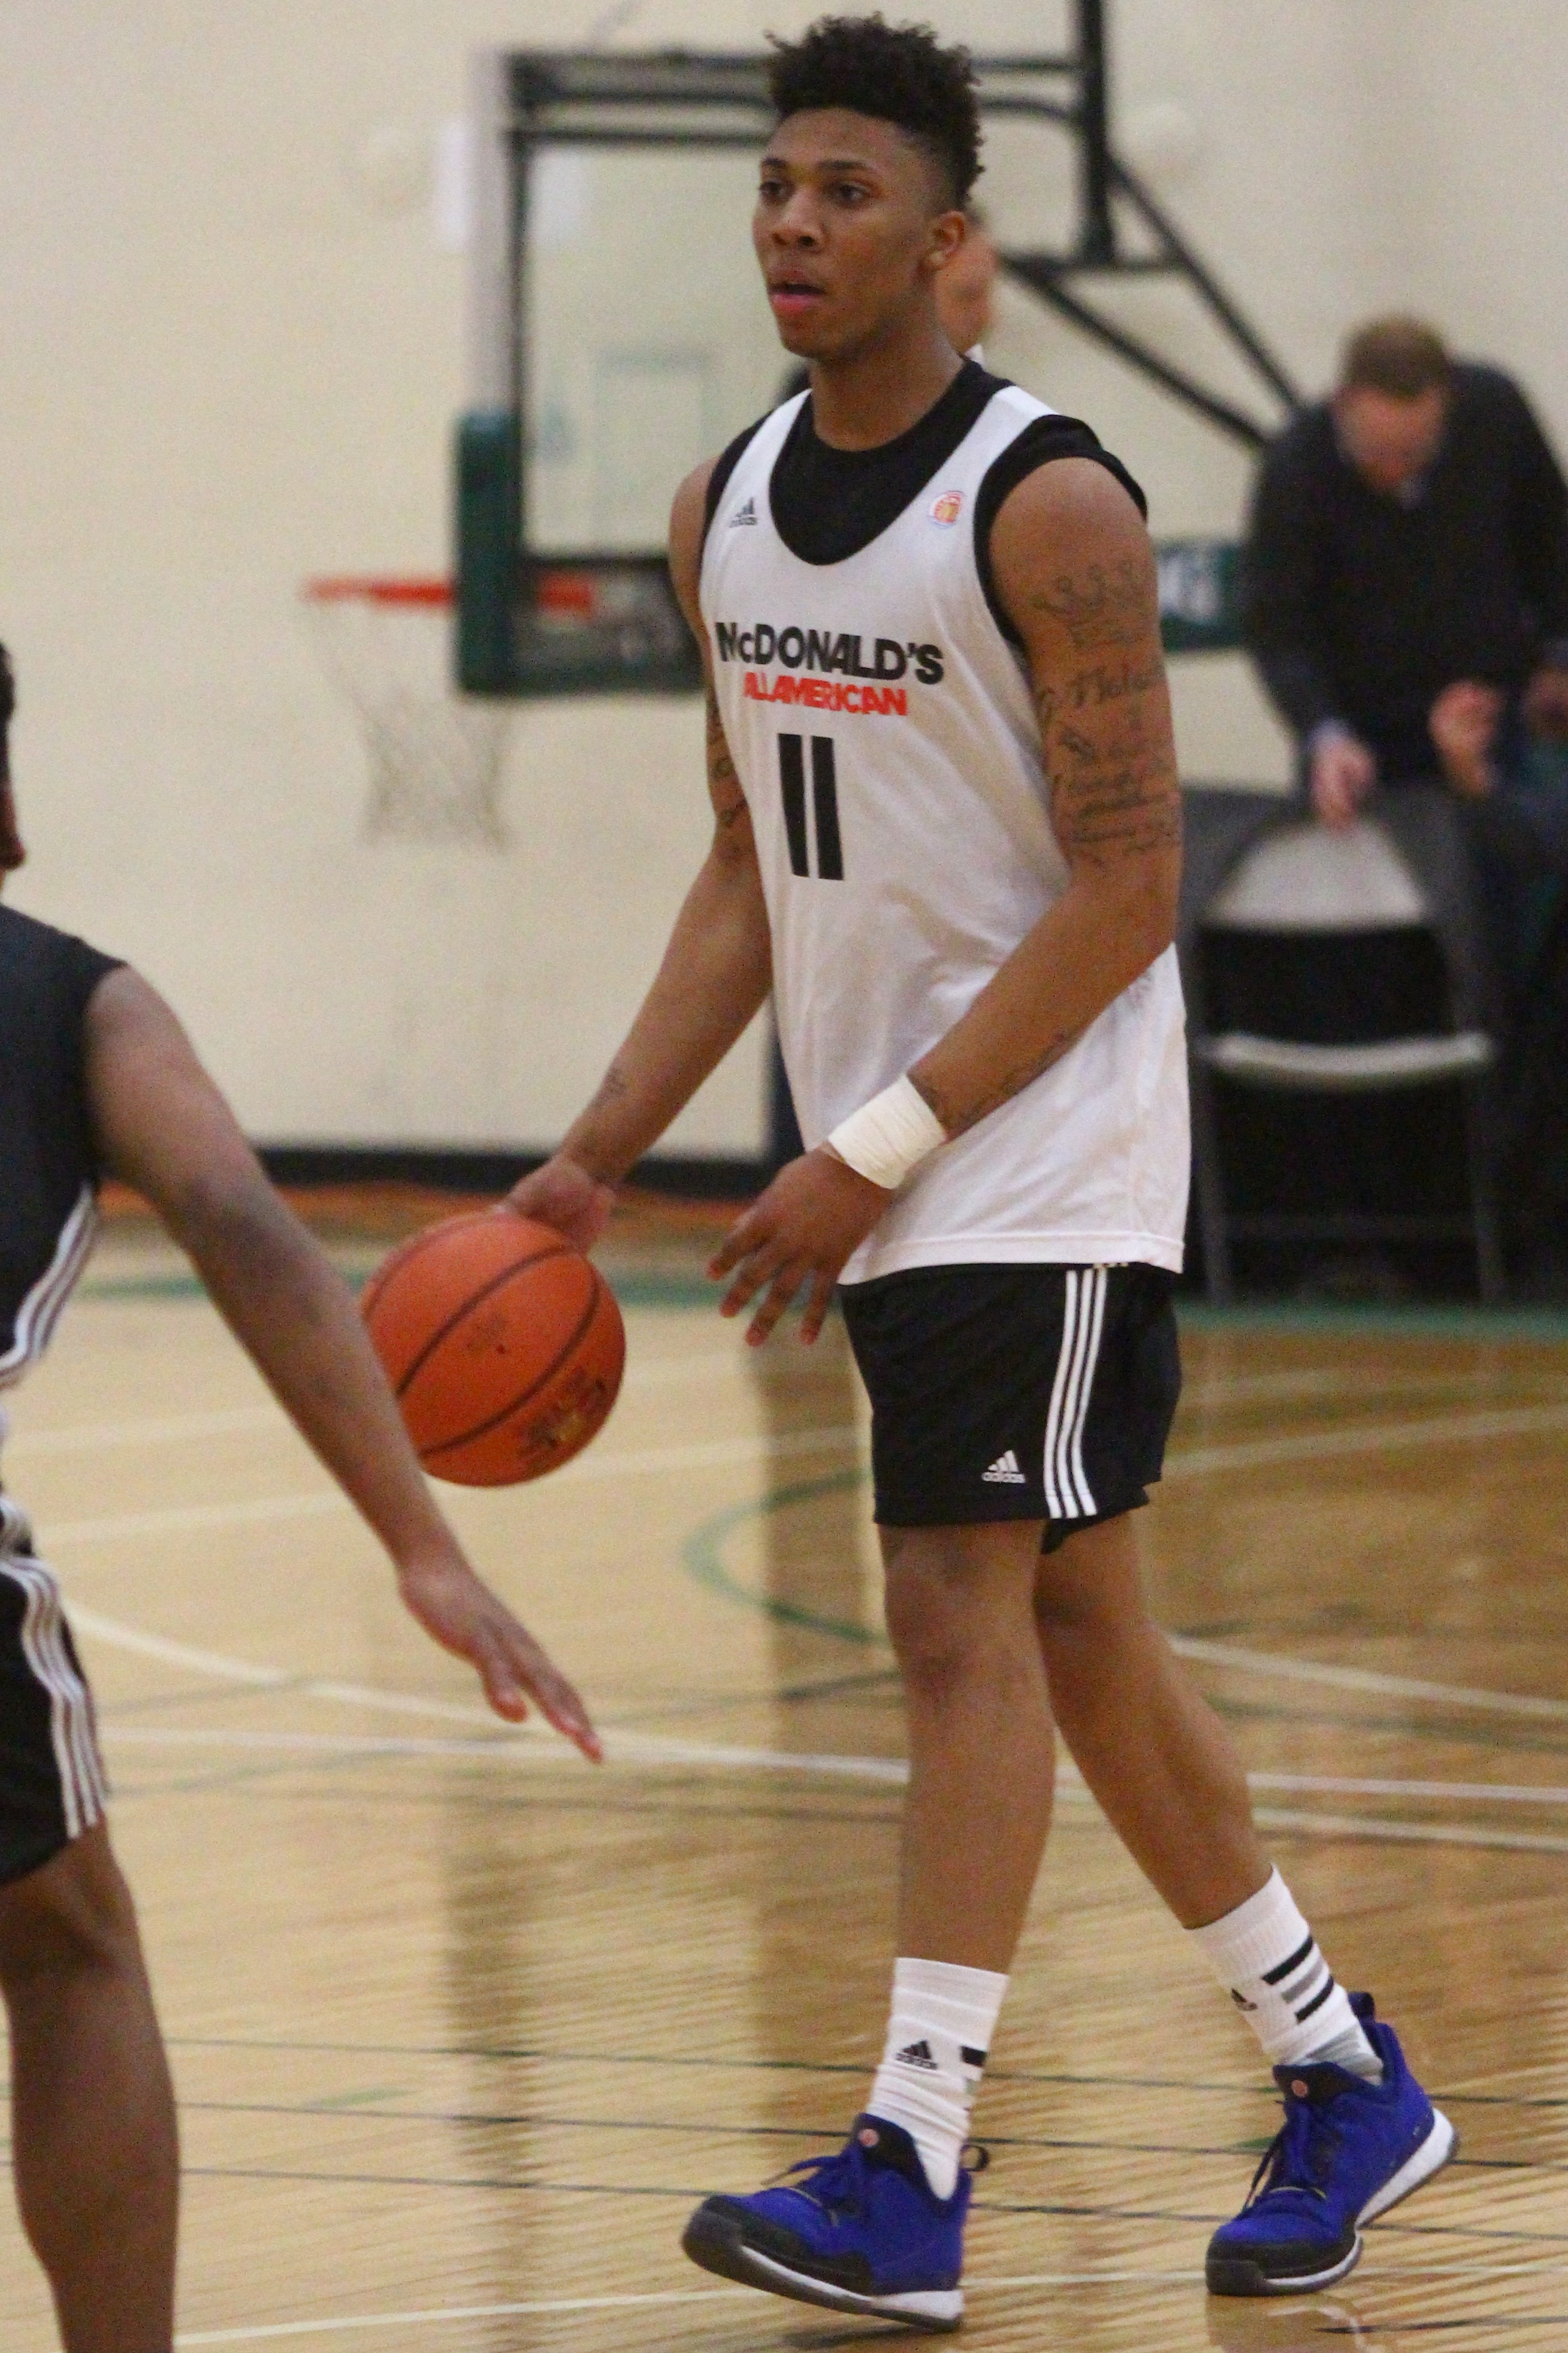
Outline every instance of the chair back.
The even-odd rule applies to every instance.
[[[1311,821],[1292,821],[1268,829],[1244,852],[1202,914],[1204,927],[1235,931],[1271,933],[1321,933],[1387,930],[1427,925],[1431,914],[1418,884],[1384,827],[1363,818],[1341,833]]]

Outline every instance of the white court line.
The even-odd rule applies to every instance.
[[[1165,1481],[1431,1444],[1454,1444],[1568,1430],[1568,1405],[1364,1425],[1351,1429],[1175,1451],[1165,1463]],[[552,1476],[554,1486],[620,1477],[724,1466],[762,1458],[766,1461],[861,1447],[867,1432],[858,1422],[773,1434],[758,1432],[734,1438],[580,1457]],[[48,1552],[66,1545],[108,1541],[349,1510],[347,1500],[335,1491],[250,1499],[229,1504],[174,1507],[56,1524],[46,1531]]]
[[[1568,1719],[1568,1701],[1461,1687],[1259,1652],[1178,1636],[1173,1644],[1180,1653],[1233,1670],[1500,1714]],[[297,1678],[279,1669],[229,1660],[127,1627],[91,1611],[76,1609],[76,1623],[104,1641],[200,1672],[259,1687],[289,1686],[304,1696],[377,1709],[490,1725],[492,1720],[478,1709],[381,1692],[364,1686]],[[1568,1410],[1547,1409],[1375,1426],[1265,1443],[1270,1461],[1323,1451],[1366,1451],[1374,1446],[1485,1439],[1513,1431],[1565,1426]],[[842,1774],[895,1782],[904,1770],[897,1759],[854,1760],[669,1741],[629,1732],[611,1735],[615,1753],[626,1759]],[[134,1527],[208,1525],[348,1506],[331,1493],[81,1522],[54,1530],[50,1545]],[[852,1427],[793,1433],[773,1441],[763,1436],[604,1459],[599,1472],[676,1467],[859,1442],[860,1430]],[[1199,1475],[1258,1461],[1256,1443],[1178,1455],[1168,1467],[1173,1475]],[[1514,1843],[1513,1834],[1444,1831],[1441,1825],[1392,1825],[1384,1835],[1449,1837],[1479,1844]],[[1338,1829],[1334,1818],[1313,1816],[1290,1826]],[[1358,1835],[1373,1834],[1372,1818],[1345,1818]],[[595,1468],[594,1461],[566,1466],[560,1478],[586,1475]]]
[[[675,2306],[694,2306],[714,2301],[757,2297],[757,2289],[741,2286],[709,2290],[655,2292],[494,2304],[482,2306],[432,2308],[422,2311],[358,2316],[176,2335],[177,2347],[235,2344],[357,2329],[382,2329],[506,2316],[543,2316],[598,2310],[621,2310]],[[964,2281],[966,2291],[974,2292],[1098,2284],[1190,2284],[1202,2278],[1202,2272],[1107,2270]]]
[[[176,1443],[206,1437],[253,1432],[291,1432],[293,1426],[281,1407],[270,1400],[245,1407],[87,1424],[29,1427],[24,1419],[13,1428],[7,1444],[9,1453],[27,1457]],[[1460,1392],[1493,1385],[1493,1376],[1427,1375],[1379,1382],[1371,1400],[1361,1376],[1325,1370],[1303,1370],[1255,1376],[1220,1377],[1189,1383],[1183,1391],[1184,1410],[1281,1398],[1320,1399],[1355,1396],[1376,1403],[1408,1395]],[[625,1377],[625,1394],[747,1368],[748,1353],[739,1343],[731,1348],[629,1362]],[[802,1382],[826,1377],[825,1368],[815,1364],[791,1366]],[[1536,1385],[1561,1389],[1563,1382],[1542,1375]]]
[[[546,1727],[529,1741],[500,1735],[489,1739],[445,1739],[388,1735],[321,1735],[227,1727],[154,1726],[121,1725],[100,1722],[100,1734],[110,1744],[395,1757],[457,1756],[499,1762],[533,1764],[561,1761],[554,1746],[557,1736]],[[902,1787],[908,1780],[908,1767],[903,1759],[679,1743],[611,1729],[602,1730],[607,1762],[684,1764],[724,1769],[761,1769],[856,1779]],[[322,1697],[320,1688],[291,1684],[292,1692],[309,1697]],[[376,1697],[367,1694],[355,1704],[367,1704]],[[529,1725],[514,1728],[526,1736]]]
[[[1266,1828],[1300,1831],[1314,1835],[1349,1836],[1385,1842],[1431,1843],[1489,1849],[1568,1854],[1568,1839],[1543,1833],[1498,1831],[1456,1824],[1415,1822],[1371,1816],[1336,1816],[1317,1812],[1259,1808],[1254,1813],[1255,1822]]]
[[[1542,1434],[1568,1430],[1568,1406],[1559,1405],[1449,1416],[1402,1422],[1373,1423],[1275,1439],[1176,1451],[1165,1459],[1164,1478],[1197,1477],[1297,1461],[1342,1457],[1436,1443],[1472,1442],[1510,1436]]]
[[[532,2316],[668,2306],[688,2306],[757,2295],[756,2289],[739,2287],[695,2291],[664,2292],[495,2304],[479,2306],[435,2308],[409,2312],[359,2316],[177,2334],[174,2341],[177,2347],[236,2344],[354,2330],[395,2328],[505,2316]]]
[[[1459,1686],[1394,1675],[1379,1671],[1298,1660],[1195,1638],[1170,1635],[1171,1647],[1181,1656],[1242,1672],[1382,1695],[1428,1701],[1462,1709],[1554,1720],[1568,1720],[1568,1701],[1535,1695],[1495,1692],[1481,1687]]]
[[[525,1741],[499,1730],[491,1738],[442,1738],[392,1735],[346,1735],[235,1727],[153,1726],[110,1721],[100,1724],[100,1734],[110,1745],[272,1751],[281,1753],[417,1757],[447,1756],[528,1765],[555,1761],[554,1754],[537,1738]],[[605,1730],[608,1761],[646,1761],[650,1754],[669,1761],[796,1771],[902,1787],[909,1778],[906,1760],[843,1754],[784,1751],[662,1742],[642,1748],[639,1735]],[[1388,1797],[1443,1802],[1568,1807],[1568,1787],[1407,1780],[1260,1772],[1247,1776],[1251,1790],[1349,1797]],[[1068,1801],[1089,1801],[1089,1792],[1076,1768],[1063,1762],[1057,1770],[1057,1795]]]
[[[353,1508],[340,1490],[331,1490],[251,1498],[223,1504],[174,1506],[50,1524],[45,1532],[44,1551],[50,1556],[59,1546],[116,1541],[149,1535],[164,1535],[237,1525],[350,1512]]]
[[[117,1727],[104,1726],[110,1743],[316,1755],[334,1753],[378,1757],[454,1756],[514,1764],[550,1761],[536,1744],[524,1751],[515,1743],[253,1732],[234,1728],[209,1732],[189,1727]],[[660,1744],[655,1749],[610,1730],[603,1736],[609,1763],[687,1763],[706,1768],[766,1769],[906,1787],[909,1770],[903,1760]],[[1549,1834],[1495,1831],[1458,1824],[1417,1822],[1367,1815],[1339,1815],[1263,1807],[1254,1816],[1264,1827],[1322,1836],[1352,1836],[1378,1842],[1420,1842],[1532,1852],[1568,1853],[1568,1839]],[[1326,1794],[1348,1796],[1373,1793],[1460,1799],[1471,1793],[1467,1785],[1370,1783],[1310,1777],[1304,1785]],[[1058,1773],[1057,1794],[1064,1801],[1087,1805],[1093,1802],[1082,1782],[1068,1767]],[[1568,1792],[1520,1790],[1517,1796],[1534,1802],[1563,1803]],[[1292,1776],[1248,1777],[1251,1786],[1290,1786]],[[1473,1785],[1475,1794],[1496,1795],[1483,1785]]]
[[[205,1437],[271,1430],[287,1430],[292,1427],[280,1407],[260,1402],[251,1407],[90,1424],[28,1429],[25,1423],[14,1428],[6,1442],[7,1458],[85,1451],[134,1445],[154,1445]]]
[[[167,1535],[240,1525],[349,1512],[353,1508],[340,1490],[329,1489],[308,1493],[258,1497],[230,1504],[166,1507],[51,1524],[42,1532],[44,1549],[50,1556],[62,1546],[123,1540],[143,1535]],[[763,1434],[580,1458],[551,1475],[552,1490],[581,1481],[717,1467],[751,1461],[760,1455],[771,1460],[856,1449],[865,1434],[858,1424]]]
[[[374,2314],[179,2334],[174,2341],[178,2348],[237,2344],[345,2331],[388,2329],[507,2316],[541,2316],[592,2310],[626,2310],[756,2297],[757,2289],[735,2287],[492,2304],[482,2306],[432,2308],[416,2312]],[[965,2279],[965,2292],[978,2294],[1037,2289],[1190,2284],[1202,2281],[1202,2271],[1120,2268]],[[1435,2261],[1426,2264],[1380,2264],[1379,2276],[1415,2279],[1562,2277],[1568,2267],[1556,2263],[1495,2263]],[[1313,2302],[1312,2310],[1327,2312],[1340,2308]]]
[[[176,1415],[126,1419],[90,1424],[45,1426],[31,1430],[24,1420],[13,1428],[7,1441],[7,1455],[56,1455],[134,1446],[170,1444],[207,1437],[261,1431],[292,1433],[294,1426],[281,1406],[269,1400],[249,1406]],[[632,1362],[626,1370],[624,1392],[659,1388],[737,1368],[743,1356],[743,1343],[728,1349]],[[809,1364],[801,1368],[803,1377],[822,1377],[819,1366]]]

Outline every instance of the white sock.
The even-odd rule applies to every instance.
[[[914,2141],[931,2190],[943,2200],[953,2195],[972,2106],[1008,1981],[1005,1975],[918,1958],[899,1958],[895,1965],[892,2005],[884,2054],[867,2105],[869,2113],[907,2131]]]
[[[1382,2080],[1383,2067],[1277,1868],[1262,1889],[1219,1921],[1189,1932],[1250,2024],[1270,2062],[1281,2065],[1332,2062],[1372,2081]]]

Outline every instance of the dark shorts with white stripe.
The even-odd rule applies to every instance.
[[[871,1400],[876,1520],[891,1527],[1041,1519],[1047,1553],[1079,1531],[1148,1503],[1147,1486],[1158,1481],[1182,1381],[1171,1274],[1147,1265],[976,1264],[911,1270],[843,1288],[839,1296],[854,1353]]]
[[[0,1546],[0,1886],[21,1878],[50,1861],[80,1832],[102,1820],[107,1789],[96,1738],[91,1699],[62,1609],[58,1585],[48,1568],[27,1551]]]

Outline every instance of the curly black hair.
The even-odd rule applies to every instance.
[[[971,52],[962,46],[942,47],[931,26],[912,24],[890,26],[879,13],[868,16],[821,16],[793,43],[770,35],[775,50],[769,75],[770,96],[781,121],[800,111],[843,108],[892,123],[921,145],[943,174],[952,204],[963,206],[981,171],[979,154],[982,134]]]

